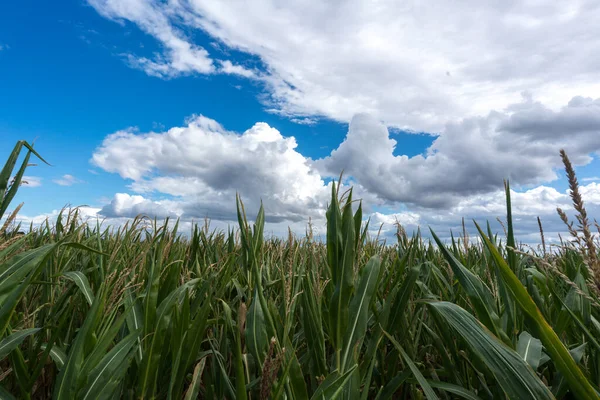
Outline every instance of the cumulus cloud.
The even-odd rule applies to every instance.
[[[241,134],[228,131],[215,121],[200,115],[189,120],[187,126],[172,128],[166,132],[138,134],[130,130],[118,132],[107,137],[93,155],[92,162],[106,171],[118,173],[124,178],[132,180],[131,187],[134,191],[143,194],[161,193],[186,199],[180,211],[186,215],[235,220],[235,195],[239,192],[250,206],[256,208],[262,199],[270,221],[284,220],[295,221],[307,219],[307,209],[321,213],[328,198],[328,190],[322,178],[311,166],[308,159],[296,151],[297,144],[295,138],[282,136],[280,132],[264,123],[258,123]]]
[[[213,73],[215,66],[206,50],[198,46],[182,32],[198,29],[228,47],[259,57],[266,67],[261,79],[269,91],[268,103],[274,110],[290,116],[324,116],[348,123],[355,113],[367,112],[393,126],[437,133],[448,122],[471,116],[485,116],[493,109],[501,111],[518,100],[522,91],[531,90],[551,109],[556,109],[576,95],[596,97],[600,90],[598,62],[591,55],[600,52],[600,3],[581,0],[567,2],[535,1],[482,2],[472,0],[460,3],[441,0],[425,4],[415,0],[374,2],[367,0],[351,0],[314,2],[279,0],[261,0],[250,2],[235,0],[212,1],[184,0],[161,2],[154,0],[88,0],[100,14],[112,19],[131,21],[156,38],[165,50],[153,59],[135,58],[133,64],[153,75],[174,76],[191,72]]]
[[[569,209],[569,196],[551,187],[537,184],[555,179],[560,163],[558,148],[566,148],[574,163],[586,164],[600,147],[600,137],[594,126],[584,121],[582,128],[573,125],[547,138],[535,129],[525,130],[516,121],[527,127],[532,112],[543,112],[559,125],[575,111],[582,116],[581,106],[589,113],[597,112],[594,100],[581,102],[573,101],[559,111],[551,111],[536,103],[518,104],[512,113],[492,113],[488,116],[466,119],[457,124],[449,124],[423,156],[394,156],[399,146],[382,123],[367,115],[357,115],[352,121],[345,141],[326,158],[313,160],[298,152],[295,138],[287,137],[265,123],[258,123],[241,134],[229,131],[214,120],[202,116],[192,117],[184,127],[175,127],[163,132],[139,133],[132,129],[117,132],[107,137],[93,155],[92,163],[106,171],[119,174],[129,181],[134,195],[122,193],[101,209],[100,214],[112,218],[130,218],[140,214],[162,217],[179,217],[185,220],[208,218],[217,221],[236,221],[235,195],[239,192],[252,214],[263,201],[268,222],[283,232],[287,223],[302,231],[309,218],[322,231],[331,188],[330,178],[336,178],[343,169],[347,177],[344,188],[354,185],[355,197],[364,200],[365,215],[371,215],[374,225],[385,223],[391,230],[396,222],[416,229],[418,225],[431,225],[445,231],[457,227],[462,217],[493,220],[505,214],[505,198],[501,190],[503,178],[510,178],[513,186],[521,189],[513,194],[513,214],[527,223],[527,235],[537,230],[537,215],[550,222],[549,231],[559,232],[562,227],[555,215],[556,206]],[[600,203],[600,184],[592,182],[582,187],[584,197],[591,207]]]
[[[424,234],[428,235],[427,227],[431,227],[440,237],[448,237],[450,232],[462,233],[462,220],[464,219],[467,232],[475,237],[477,233],[473,221],[478,222],[483,228],[487,222],[491,223],[493,230],[502,232],[503,228],[497,220],[506,221],[506,200],[504,191],[498,190],[487,194],[466,196],[449,208],[441,210],[421,207],[417,207],[398,213],[374,213],[371,217],[371,232],[376,233],[379,225],[383,223],[382,236],[389,236],[395,232],[395,224],[400,223],[409,233],[420,228]],[[556,208],[560,207],[567,212],[571,220],[575,220],[571,200],[567,191],[560,192],[554,188],[542,185],[522,192],[511,190],[512,212],[516,237],[522,242],[534,244],[540,242],[540,236],[537,218],[540,217],[547,243],[557,243],[560,235],[568,239],[568,234],[563,223],[557,215]],[[589,216],[600,215],[600,184],[594,183],[580,187]]]
[[[470,235],[477,236],[473,220],[485,227],[486,221],[491,223],[494,231],[503,231],[497,219],[504,221],[506,216],[505,193],[500,190],[482,195],[475,195],[466,197],[449,209],[441,210],[420,207],[396,212],[374,211],[366,212],[364,218],[370,220],[370,231],[373,236],[378,234],[381,239],[391,240],[399,223],[409,234],[420,228],[425,237],[429,235],[427,227],[431,227],[441,238],[448,238],[451,231],[462,234],[462,218]],[[121,226],[138,215],[161,218],[180,218],[181,232],[187,232],[194,222],[203,223],[204,218],[210,219],[210,228],[224,230],[237,227],[237,222],[231,214],[223,219],[214,216],[189,214],[186,210],[193,206],[193,200],[182,198],[175,200],[152,200],[143,196],[117,193],[110,203],[101,208],[87,207],[80,207],[80,217],[85,221],[103,221],[105,226]],[[527,243],[540,243],[537,217],[541,218],[547,243],[558,243],[560,234],[567,238],[566,229],[556,212],[556,207],[561,207],[574,219],[571,202],[568,192],[560,192],[551,187],[542,186],[521,192],[511,190],[513,218],[515,225],[515,234],[520,241]],[[267,218],[266,231],[268,235],[285,236],[289,227],[297,234],[302,235],[307,228],[308,220],[294,221],[271,219]],[[589,215],[598,215],[600,211],[600,184],[594,183],[580,187]],[[326,221],[323,213],[317,213],[315,217],[311,217],[311,222],[315,236],[324,239],[326,231]],[[39,225],[47,219],[53,224],[60,210],[55,211],[33,217],[21,216],[19,221]],[[258,209],[247,207],[248,216],[251,220]],[[231,201],[216,209],[234,208]]]
[[[553,221],[549,229],[559,229],[554,213],[556,205],[568,207],[568,195],[545,185],[557,178],[557,169],[561,167],[558,149],[564,148],[575,165],[585,165],[600,154],[600,90],[598,62],[589,55],[600,51],[600,3],[578,0],[567,2],[451,2],[440,0],[432,3],[355,0],[313,2],[273,0],[244,1],[158,0],[87,0],[102,15],[123,24],[131,22],[156,39],[163,50],[153,55],[126,54],[129,64],[154,76],[169,78],[190,74],[232,74],[263,83],[267,96],[260,96],[270,111],[285,115],[298,124],[313,124],[322,117],[350,123],[347,137],[329,156],[315,161],[298,152],[296,140],[261,122],[239,135],[204,117],[193,117],[186,125],[159,132],[139,133],[131,129],[109,135],[92,156],[95,166],[129,180],[132,194],[120,194],[100,212],[120,219],[141,212],[164,216],[234,220],[234,194],[241,193],[250,209],[257,209],[262,198],[271,224],[302,224],[308,216],[322,223],[329,194],[328,182],[343,170],[377,222],[399,221],[409,226],[419,223],[449,228],[464,216],[483,219],[504,214],[502,179],[509,178],[516,189],[513,211],[533,236],[536,214]],[[402,143],[391,137],[388,127],[435,133],[435,140],[424,154],[411,157],[403,155]],[[228,60],[220,60],[193,40],[196,29],[217,42],[214,51],[234,49],[257,57],[263,65],[252,69]],[[599,191],[591,177],[584,189],[593,211]]]
[[[169,201],[153,201],[145,198],[139,195],[131,195],[124,193],[116,193],[111,202],[100,209],[99,213],[104,216],[110,218],[116,218],[120,217],[131,218],[140,215],[146,215],[152,217],[160,218],[177,217],[181,215],[181,207],[177,202]]]
[[[557,153],[563,147],[575,164],[582,165],[591,162],[593,153],[600,152],[600,101],[577,97],[556,112],[539,103],[528,100],[514,105],[512,112],[492,112],[484,117],[471,117],[456,123],[448,123],[425,154],[412,157],[393,155],[397,149],[402,154],[402,144],[393,139],[384,125],[369,115],[359,114],[352,119],[347,136],[343,143],[327,157],[316,161],[314,165],[325,176],[336,177],[342,169],[353,177],[369,191],[387,202],[395,202],[439,208],[448,208],[467,195],[492,192],[502,184],[503,179],[509,179],[517,185],[533,185],[557,179],[556,169],[562,166]]]
[[[62,178],[54,179],[53,182],[61,186],[71,186],[75,184],[83,183],[83,181],[70,174],[66,174],[61,177]]]

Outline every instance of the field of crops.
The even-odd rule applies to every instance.
[[[200,226],[181,236],[176,224],[139,218],[118,230],[82,222],[74,209],[22,236],[12,222],[16,214],[7,212],[33,150],[21,141],[0,175],[0,215],[7,221],[0,231],[0,393],[2,399],[336,399],[544,399],[561,398],[598,399],[600,380],[600,274],[594,225],[586,214],[573,170],[564,155],[578,221],[567,227],[561,247],[540,246],[537,251],[515,243],[510,212],[510,191],[507,185],[506,231],[498,235],[481,226],[477,238],[460,234],[443,243],[432,231],[433,240],[405,233],[399,226],[396,243],[382,244],[369,236],[359,203],[353,201],[351,192],[339,193],[334,185],[327,217],[326,244],[308,236],[264,240],[264,211],[247,216],[241,200],[237,198],[239,229],[234,232],[213,232]],[[27,152],[22,168],[14,171],[20,150]]]

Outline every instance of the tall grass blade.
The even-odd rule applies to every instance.
[[[104,399],[112,398],[115,389],[125,373],[134,355],[133,349],[136,344],[140,331],[135,331],[127,336],[109,351],[96,367],[92,370],[87,378],[88,383],[80,392],[78,396],[81,400]]]
[[[408,355],[399,343],[388,333],[385,330],[384,333],[399,353],[404,361],[408,366],[411,372],[416,379],[423,390],[427,399],[432,400],[438,400],[439,398],[432,388],[428,382]]]
[[[369,309],[377,288],[381,262],[378,256],[373,256],[361,271],[359,286],[350,303],[349,308],[350,321],[343,341],[344,345],[342,353],[342,373],[351,366],[358,362],[358,355],[353,351],[359,351],[366,333],[369,316]]]
[[[68,278],[74,282],[80,290],[88,303],[91,306],[94,300],[94,295],[87,278],[82,272],[78,271],[70,271],[65,273],[64,272],[64,276]]]
[[[40,331],[40,328],[32,328],[30,329],[26,329],[19,331],[13,333],[6,337],[0,341],[0,360],[2,360],[13,350],[21,344],[26,337]]]
[[[523,359],[513,350],[505,345],[497,338],[484,329],[472,315],[457,305],[447,302],[434,302],[428,304],[429,308],[438,314],[444,322],[453,329],[471,350],[474,356],[484,364],[493,375],[507,396],[512,399],[529,399],[534,400],[553,399],[552,394]],[[447,329],[444,325],[438,329]]]
[[[527,314],[535,325],[541,341],[558,369],[565,377],[571,389],[576,396],[582,399],[599,399],[600,397],[586,378],[552,328],[544,318],[525,288],[503,258],[500,255],[496,247],[482,231],[480,227],[476,224],[482,238],[486,246],[490,252],[499,269],[501,276],[512,296],[523,312]]]
[[[358,365],[354,365],[347,370],[343,375],[336,372],[329,375],[320,385],[311,398],[311,400],[333,400],[338,398],[343,395],[345,386],[350,379],[354,371]]]

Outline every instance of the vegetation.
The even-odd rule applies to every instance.
[[[313,240],[310,230],[304,238],[263,239],[264,214],[261,208],[253,223],[248,222],[242,201],[237,198],[239,229],[234,232],[215,232],[195,225],[189,235],[179,235],[177,223],[151,221],[140,217],[120,229],[81,222],[76,209],[62,213],[53,224],[47,223],[18,236],[10,214],[0,236],[0,398],[70,399],[268,399],[503,399],[599,398],[600,370],[600,280],[597,246],[572,167],[564,154],[578,221],[574,226],[560,209],[573,239],[556,248],[536,250],[515,244],[508,183],[506,233],[501,237],[478,225],[479,239],[470,241],[466,232],[444,244],[432,231],[433,243],[398,229],[396,245],[385,245],[368,236],[361,209],[353,200],[351,191],[340,193],[334,184],[327,216],[327,243]],[[9,189],[9,180],[20,150],[27,150],[25,167],[33,148],[21,141],[0,175],[0,196],[3,213],[17,190],[25,168],[21,167]]]

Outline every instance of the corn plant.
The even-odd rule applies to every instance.
[[[327,234],[323,242],[310,236],[264,239],[264,208],[250,221],[241,198],[237,198],[238,229],[222,233],[195,224],[190,232],[180,233],[178,221],[157,221],[141,216],[118,228],[80,220],[77,210],[66,210],[0,250],[0,398],[45,399],[421,399],[570,399],[597,399],[600,380],[600,301],[596,278],[598,238],[592,235],[588,216],[566,226],[573,240],[551,251],[537,250],[520,245],[514,236],[509,185],[505,184],[507,208],[505,235],[494,234],[489,226],[477,226],[480,241],[469,240],[466,230],[445,242],[431,230],[431,241],[417,232],[411,235],[399,227],[394,245],[372,238],[351,190],[343,193],[334,182],[327,214]],[[577,194],[576,210],[580,216],[584,201]]]
[[[30,144],[25,141],[18,141],[13,149],[0,173],[0,221],[3,217],[10,204],[14,198],[22,182],[23,176],[27,167],[28,167],[31,154],[33,154],[45,163],[47,163],[33,148]],[[24,147],[27,151],[27,152],[21,165],[14,177],[12,175],[20,154]]]

